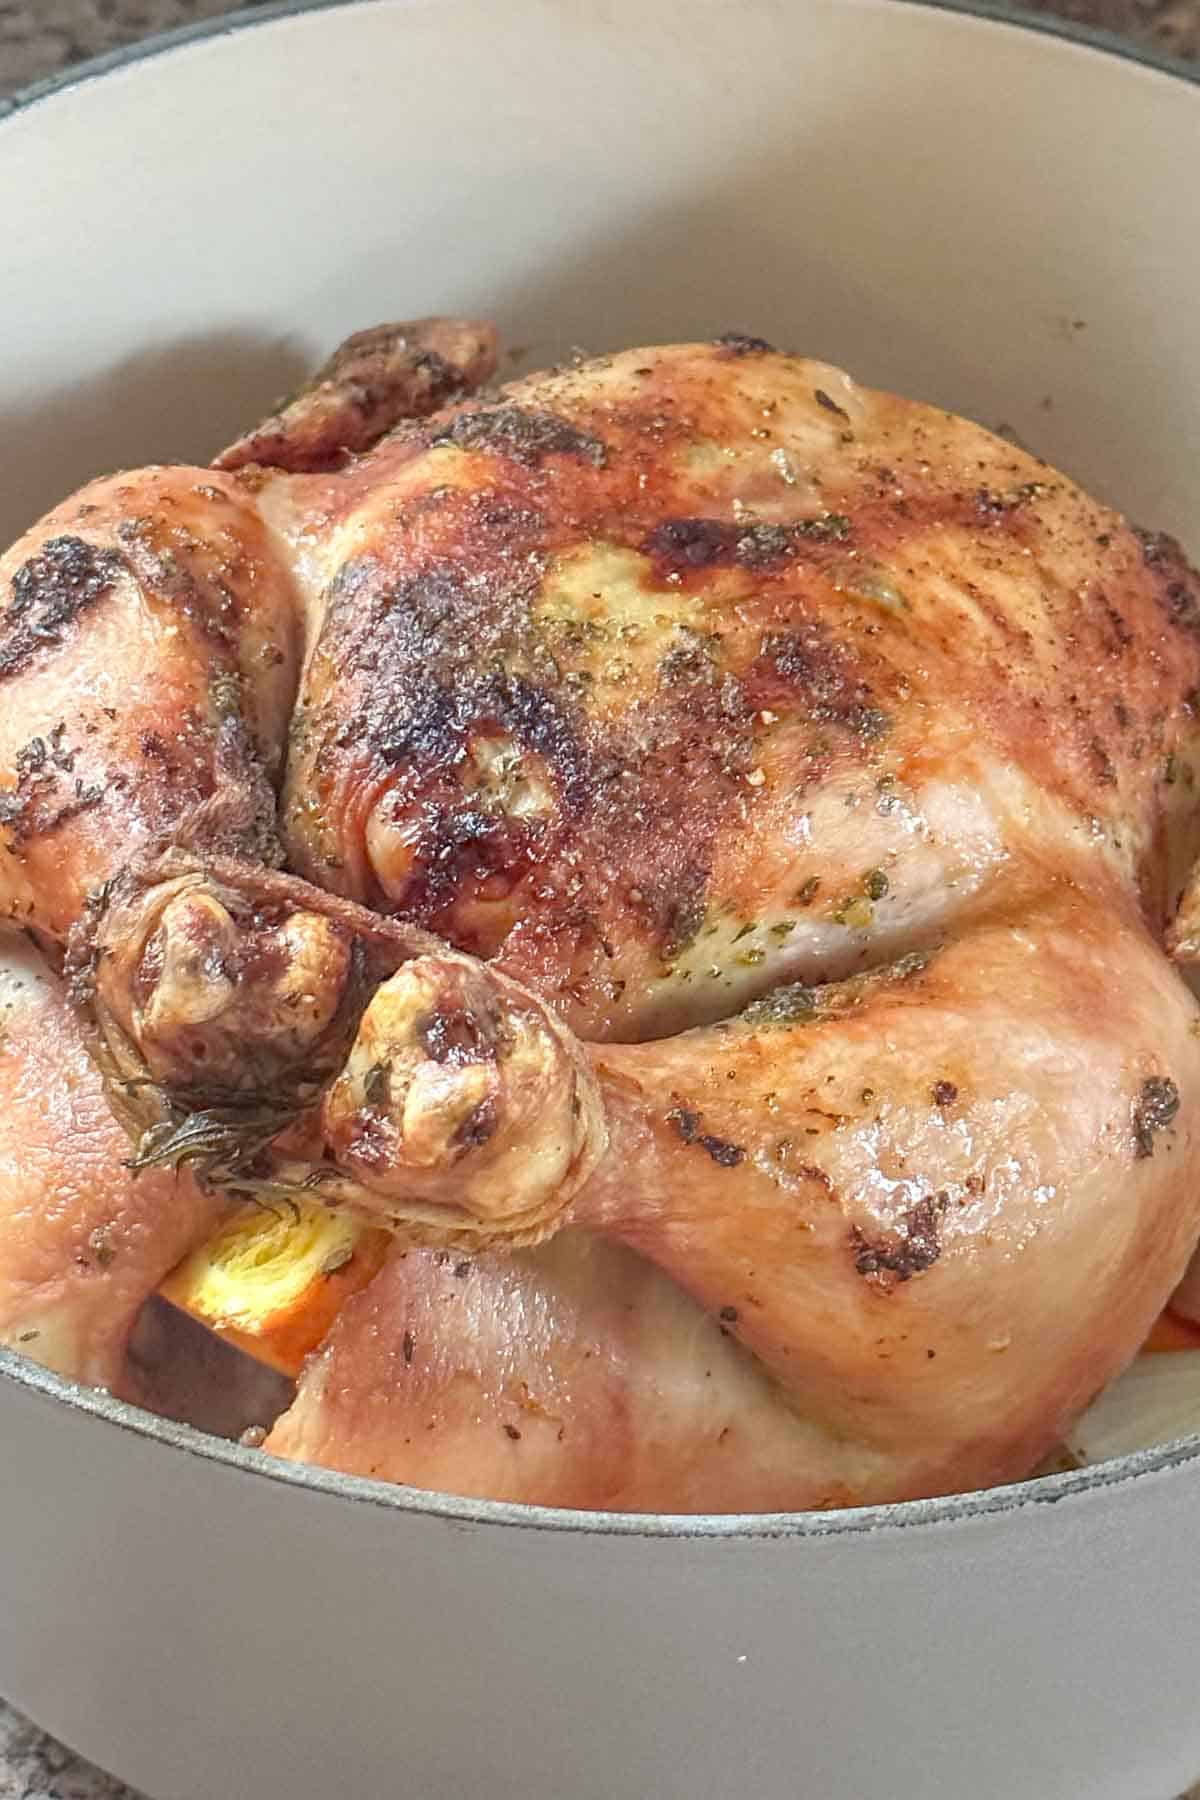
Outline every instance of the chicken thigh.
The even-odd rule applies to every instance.
[[[1137,533],[1046,465],[959,417],[858,387],[847,375],[741,336],[582,361],[469,400],[495,356],[486,327],[428,321],[359,336],[286,409],[205,469],[153,469],[95,484],[41,524],[0,565],[11,596],[0,622],[0,908],[63,967],[71,1009],[127,1136],[147,1231],[174,1257],[212,1228],[203,1198],[272,1205],[316,1198],[396,1238],[382,1270],[342,1311],[268,1443],[280,1453],[451,1491],[579,1506],[730,1510],[847,1504],[979,1486],[1025,1474],[1139,1345],[1200,1233],[1198,1008],[1163,948],[1199,847],[1200,583],[1171,540]]]

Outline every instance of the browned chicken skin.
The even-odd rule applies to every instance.
[[[1199,850],[1200,583],[1171,541],[1137,534],[1050,468],[961,418],[859,388],[841,372],[739,338],[597,358],[435,410],[489,376],[495,348],[487,327],[441,320],[359,334],[297,399],[205,470],[157,468],[95,484],[41,523],[0,565],[10,598],[0,621],[0,907],[66,969],[54,1030],[84,1036],[134,1148],[138,1225],[97,1280],[144,1293],[211,1227],[217,1195],[317,1195],[397,1234],[385,1268],[343,1311],[269,1442],[278,1452],[431,1487],[553,1504],[727,1510],[846,1504],[982,1485],[1026,1473],[1140,1343],[1200,1232],[1200,1047],[1196,1004],[1163,953],[1166,932],[1187,956],[1195,927],[1172,916]],[[0,1203],[0,1279],[18,1265],[32,1206],[14,1188]],[[79,1355],[71,1372],[108,1380],[137,1308],[115,1301],[104,1367]],[[68,1292],[54,1341],[72,1343]],[[0,1332],[20,1342],[15,1301]]]

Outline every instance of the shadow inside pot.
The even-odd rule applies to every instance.
[[[38,406],[20,411],[0,409],[0,443],[5,444],[5,470],[0,492],[0,546],[6,546],[38,518],[88,480],[116,470],[156,462],[193,461],[202,464],[271,408],[311,370],[313,357],[290,338],[267,338],[225,329],[167,345],[157,344],[126,358],[94,378],[49,391]]]

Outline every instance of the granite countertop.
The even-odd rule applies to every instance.
[[[85,59],[155,32],[218,16],[265,0],[0,0],[0,96]],[[138,1800],[131,1790],[85,1763],[0,1702],[0,1800]],[[1026,4],[1129,36],[1173,55],[1200,59],[1200,0],[1056,0],[1052,6],[1026,0]],[[1199,1786],[1184,1800],[1200,1800]]]

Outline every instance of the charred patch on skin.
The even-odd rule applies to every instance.
[[[1165,563],[1187,568],[1187,560],[1180,542],[1169,533],[1133,527],[1134,534],[1140,544],[1144,561],[1148,567],[1156,567]]]
[[[458,368],[438,352],[431,350],[420,350],[413,354],[413,367],[427,378],[426,404],[430,410],[435,410],[462,395],[470,384],[464,371]]]
[[[875,702],[875,694],[842,649],[821,625],[812,621],[790,631],[770,632],[764,637],[758,659],[746,681],[757,705],[769,706],[775,701],[801,702],[814,722],[843,725],[865,744],[884,738],[892,728],[892,717]]]
[[[332,621],[321,652],[336,664],[336,684],[347,674],[369,677],[360,690],[366,697],[330,740],[338,748],[362,747],[390,768],[411,763],[416,778],[461,762],[471,734],[506,733],[523,748],[546,759],[568,807],[580,799],[584,752],[567,708],[552,687],[553,670],[547,667],[545,683],[533,678],[539,667],[529,652],[528,608],[541,572],[522,556],[518,569],[496,568],[485,581],[469,579],[463,565],[438,561],[398,583],[383,582],[378,564],[370,557],[351,559],[336,576],[328,596]],[[503,663],[519,659],[531,664],[531,674],[504,671]],[[505,530],[512,524],[511,513],[500,522]]]
[[[855,1254],[855,1269],[863,1277],[890,1278],[897,1283],[905,1282],[933,1266],[942,1254],[940,1222],[949,1205],[949,1196],[943,1192],[925,1197],[904,1213],[897,1234],[887,1239],[872,1240],[857,1227],[852,1227],[851,1239]]]
[[[1154,1154],[1156,1134],[1170,1126],[1179,1112],[1180,1096],[1176,1083],[1168,1076],[1155,1076],[1143,1081],[1133,1112],[1135,1156],[1139,1160],[1149,1158]]]
[[[336,659],[338,674],[367,674],[385,686],[388,682],[418,679],[421,673],[448,679],[452,672],[477,673],[481,666],[506,661],[524,646],[528,634],[528,608],[542,577],[537,561],[506,544],[494,545],[498,560],[481,558],[468,539],[461,559],[436,560],[399,581],[388,580],[373,556],[357,557],[343,566],[328,589],[328,621],[322,642],[323,654]]]
[[[728,357],[737,358],[776,353],[776,347],[763,338],[732,331],[720,335],[715,341],[716,348]]]
[[[830,514],[788,524],[731,522],[713,518],[687,517],[666,521],[653,528],[640,547],[643,553],[655,559],[659,576],[718,566],[735,566],[762,571],[783,566],[803,543],[842,542],[850,533],[850,522],[844,514]]]
[[[20,672],[42,651],[59,644],[70,626],[105,597],[129,568],[124,558],[115,550],[98,548],[72,535],[50,539],[37,554],[21,566],[12,578],[10,602],[0,621],[0,679]]]
[[[667,1120],[685,1144],[697,1146],[705,1151],[719,1166],[729,1168],[736,1167],[746,1158],[745,1148],[720,1137],[703,1131],[701,1113],[684,1107],[676,1107],[667,1114]]]
[[[505,733],[523,748],[541,756],[554,772],[569,806],[583,802],[583,750],[569,718],[554,695],[517,675],[471,678],[468,674],[453,684],[442,682],[422,683],[414,672],[398,694],[392,693],[386,715],[362,738],[388,767],[412,762],[427,770],[439,764],[457,764],[471,734]],[[342,741],[354,742],[357,732]]]
[[[433,435],[430,441],[433,445],[448,444],[467,451],[494,451],[528,467],[536,467],[551,454],[578,458],[600,469],[607,461],[607,449],[600,439],[554,414],[508,405],[463,412]]]
[[[433,676],[409,665],[335,736],[338,747],[371,759],[387,789],[377,804],[412,846],[412,872],[403,894],[404,911],[429,922],[475,884],[491,900],[507,893],[545,856],[557,833],[589,812],[596,789],[594,758],[557,695],[520,675],[501,673],[482,675],[466,666]],[[505,797],[504,778],[489,786],[489,747],[498,743],[515,764],[518,797],[526,789],[537,801],[524,813]]]
[[[9,848],[18,850],[37,837],[47,835],[83,812],[99,804],[105,793],[104,784],[86,783],[72,774],[78,752],[65,746],[65,724],[60,722],[45,738],[34,736],[16,755],[14,766],[17,779],[15,787],[0,794],[0,828],[8,833]]]
[[[1155,579],[1158,602],[1172,626],[1193,636],[1200,636],[1200,577],[1190,564],[1180,543],[1168,533],[1147,531],[1134,527],[1134,534],[1140,545],[1144,563]]]
[[[239,583],[252,592],[254,576],[253,565],[243,564],[236,582],[232,573],[199,575],[171,544],[168,522],[161,517],[153,516],[123,520],[117,527],[126,562],[147,598],[167,603],[177,614],[188,621],[220,654],[226,666],[215,675],[235,680],[242,607],[238,592]]]
[[[739,527],[717,519],[699,518],[679,518],[661,523],[651,531],[641,546],[643,553],[654,558],[657,563],[673,570],[704,568],[734,562]]]
[[[1170,581],[1161,595],[1161,602],[1172,623],[1181,629],[1195,635],[1200,635],[1200,594],[1197,590],[1197,583],[1190,577]]]

